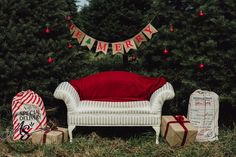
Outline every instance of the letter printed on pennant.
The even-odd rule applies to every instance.
[[[124,53],[123,43],[121,42],[115,42],[117,43],[112,43],[112,49],[113,55],[117,53],[125,54]]]
[[[129,39],[125,41],[124,42],[123,44],[126,52],[129,52],[130,49],[137,49],[135,44],[133,40],[134,39]]]
[[[89,50],[91,50],[95,42],[95,39],[87,35],[86,34],[81,44],[81,46],[87,46]]]
[[[142,32],[141,32],[135,36],[134,39],[135,42],[138,48],[140,46],[142,42],[147,41],[146,37],[144,36]]]
[[[158,32],[157,29],[156,29],[149,23],[143,30],[142,32],[150,39],[151,39],[153,34]]]
[[[96,52],[104,52],[102,53],[107,54],[108,47],[109,43],[101,41],[98,41],[96,49]]]
[[[70,29],[70,33],[73,34],[75,32],[76,28],[76,27],[72,22],[69,27]]]
[[[75,30],[72,37],[75,38],[77,38],[78,42],[81,43],[85,35],[85,33],[83,33],[79,28],[75,28],[77,29]]]

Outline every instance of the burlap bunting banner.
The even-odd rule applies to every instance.
[[[123,42],[115,42],[117,43],[112,43],[112,49],[113,55],[119,53],[124,54],[124,51]]]
[[[150,23],[141,31],[150,39],[151,39],[153,34],[158,32]]]
[[[125,52],[127,53],[132,49],[136,50],[143,42],[147,41],[147,37],[149,39],[151,39],[153,35],[154,34],[158,32],[156,28],[149,23],[143,30],[133,37],[129,39],[122,41],[111,43],[112,46],[112,54],[119,54],[117,53],[124,54]],[[90,36],[86,34],[77,27],[76,26],[76,25],[72,23],[69,25],[70,33],[72,34],[72,38],[76,38],[81,46],[87,46],[87,47],[90,51],[97,40],[96,50],[96,52],[102,52],[106,55],[109,47],[109,42],[100,41],[95,39]]]
[[[135,36],[134,39],[135,42],[138,48],[142,43],[142,42],[147,41],[146,37],[144,36],[142,32],[141,32]]]
[[[86,34],[81,44],[81,46],[87,46],[89,50],[91,50],[93,45],[94,45],[95,41],[95,39],[87,35]]]
[[[72,36],[72,38],[76,38],[78,41],[78,43],[81,43],[85,35],[85,33],[83,33],[80,29],[76,27]]]
[[[72,24],[69,24],[70,33],[73,34],[76,28],[76,26],[75,25],[71,23]]]
[[[129,39],[125,41],[124,40],[123,46],[124,44],[125,51],[128,52],[132,49],[136,49],[135,50],[137,49],[135,44],[133,40],[134,39]]]
[[[104,52],[102,53],[107,54],[107,52],[109,44],[108,42],[98,41],[97,43],[96,52]]]

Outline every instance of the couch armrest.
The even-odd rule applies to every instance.
[[[165,101],[174,98],[175,95],[174,90],[172,86],[168,81],[167,83],[160,88],[158,89],[151,95],[150,100],[151,108],[153,113],[159,113],[157,114],[161,115],[162,107]]]
[[[64,101],[67,107],[68,112],[72,112],[76,110],[76,107],[80,100],[79,94],[77,92],[69,82],[62,82],[62,84],[61,82],[55,90],[54,93],[54,97],[58,99],[60,99]]]

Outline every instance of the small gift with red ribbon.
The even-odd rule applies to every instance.
[[[189,144],[194,143],[196,138],[197,132],[198,130],[182,115],[179,115],[175,116],[162,116],[161,129],[161,133],[162,137],[164,137],[170,146],[183,146]]]
[[[32,143],[35,144],[60,144],[68,140],[68,129],[60,127],[55,126],[57,125],[52,125],[44,128],[42,128],[32,133]]]

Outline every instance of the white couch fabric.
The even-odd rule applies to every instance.
[[[156,133],[156,141],[157,145],[159,142],[158,138],[160,133],[161,113],[164,102],[173,98],[175,94],[172,85],[168,82],[163,86],[155,91],[152,95],[149,101],[140,101],[118,102],[113,102],[91,101],[81,101],[79,95],[75,89],[67,82],[62,82],[56,89],[54,93],[54,98],[60,99],[64,101],[67,107],[68,128],[69,132],[70,140],[72,143],[72,133],[73,129],[77,126],[152,126]]]

